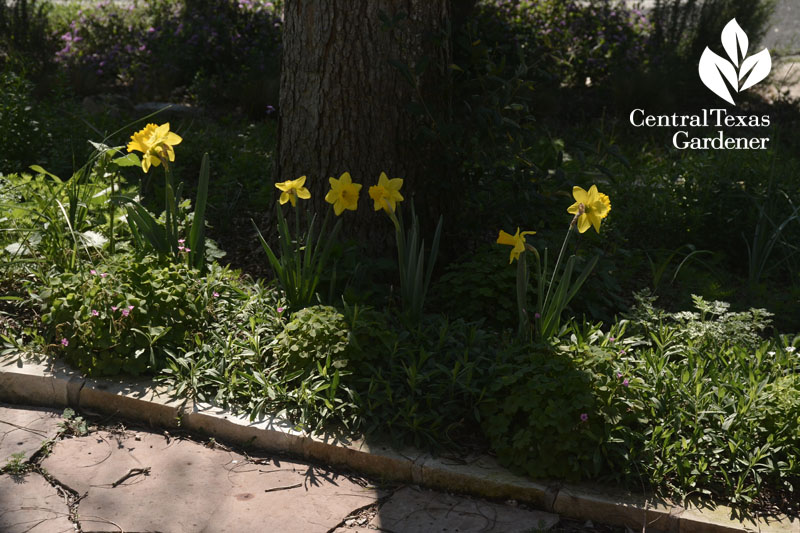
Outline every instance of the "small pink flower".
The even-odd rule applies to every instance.
[[[285,309],[285,307],[279,307],[278,306],[277,311],[280,315],[281,312],[282,314]]]
[[[107,273],[103,273],[100,275],[102,279],[103,278],[104,278],[108,276],[108,274]]]
[[[622,383],[623,386],[628,387],[629,385],[629,381],[626,377]]]
[[[95,269],[91,269],[90,272],[90,274],[95,275],[97,274],[95,273],[97,273]]]
[[[215,291],[214,293],[213,291],[213,297],[217,298],[218,296],[219,298],[219,293]]]
[[[181,245],[183,245],[185,243],[185,239],[178,239],[178,243]]]
[[[118,306],[114,305],[112,306],[111,307],[112,311],[116,311],[118,308]]]
[[[129,305],[128,308],[128,310],[132,311],[134,308],[134,306],[133,305]]]
[[[185,247],[184,250],[184,252],[189,253],[191,250],[187,247]]]
[[[617,372],[616,376],[618,377],[616,378],[620,378],[624,375],[620,372]]]
[[[98,316],[99,314],[99,312],[97,310],[93,309],[91,311],[91,315],[94,316]]]
[[[589,416],[588,415],[587,413],[582,413],[580,416],[581,421],[584,422],[588,421]]]
[[[624,355],[626,352],[627,351],[623,349],[619,351],[620,356],[621,355]]]
[[[615,342],[616,338],[614,337],[609,337],[609,342]]]
[[[123,309],[122,311],[122,315],[124,316],[128,316],[130,313],[131,312],[127,309]]]
[[[61,339],[61,344],[63,347],[67,347],[69,344],[69,343],[68,339],[64,338]]]
[[[541,318],[541,314],[537,312],[534,314],[534,318],[537,319]]]

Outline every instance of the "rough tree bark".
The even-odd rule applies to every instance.
[[[417,91],[404,77],[396,65],[401,62],[412,69],[424,58],[429,62],[419,83],[419,93],[434,99],[449,62],[449,46],[442,37],[449,15],[449,0],[287,0],[284,8],[283,53],[280,95],[280,119],[275,181],[291,180],[306,174],[314,206],[329,208],[322,200],[328,189],[328,177],[338,177],[345,171],[350,172],[354,182],[363,184],[356,217],[362,230],[377,222],[367,193],[369,186],[376,183],[381,172],[406,179],[402,192],[408,197],[426,175],[426,155],[414,141],[418,118],[407,110],[408,103],[419,100]]]

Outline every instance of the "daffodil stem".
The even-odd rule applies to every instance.
[[[115,238],[114,233],[115,219],[115,210],[114,201],[112,200],[115,190],[115,179],[118,173],[114,172],[111,175],[111,191],[109,195],[109,207],[110,213],[109,228],[109,249],[111,254],[115,254]]]
[[[547,304],[549,299],[549,295],[561,262],[570,235],[572,231],[573,225],[571,224],[568,230],[564,240],[558,257],[555,265],[553,271],[550,282],[548,286],[544,301],[542,306],[542,310],[547,309]]]

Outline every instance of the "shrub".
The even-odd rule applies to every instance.
[[[469,260],[452,262],[431,291],[434,306],[444,313],[475,322],[483,320],[487,326],[501,330],[513,327],[517,320],[516,301],[509,296],[509,288],[515,285],[515,269],[509,267],[506,256],[498,252],[497,245],[482,248],[471,254]]]
[[[767,25],[775,5],[775,0],[703,0],[699,1],[673,0],[657,0],[648,16],[653,23],[652,44],[656,50],[669,54],[673,54],[688,61],[696,62],[705,48],[709,46],[719,52],[718,38],[721,34],[723,27],[735,17],[738,23],[748,34],[751,52],[761,40],[768,29]]]
[[[133,6],[124,7],[107,1],[98,3],[95,7],[80,10],[61,35],[64,46],[56,55],[58,61],[68,69],[74,86],[79,93],[94,94],[110,87],[126,87],[135,98],[170,98],[176,93],[190,93],[201,101],[237,105],[249,112],[264,116],[277,99],[279,44],[281,24],[270,2],[225,0],[221,1],[148,2],[141,8]]]
[[[721,302],[707,302],[696,297],[696,312],[665,313],[643,300],[630,321],[622,320],[605,333],[597,326],[574,324],[554,353],[532,352],[518,354],[509,366],[501,367],[499,380],[492,386],[482,407],[484,430],[502,463],[532,475],[624,481],[631,489],[649,488],[663,495],[681,498],[699,494],[739,506],[749,506],[776,495],[788,503],[800,484],[800,441],[797,426],[800,391],[796,377],[800,337],[763,341],[757,336],[769,322],[763,310],[733,313]]]
[[[19,73],[37,81],[43,74],[47,74],[54,57],[55,43],[50,31],[48,18],[51,6],[46,2],[35,0],[0,0],[0,72],[10,71]]]
[[[0,145],[4,146],[0,154],[0,173],[20,172],[36,161],[31,160],[44,144],[48,144],[48,136],[44,129],[44,125],[32,98],[33,84],[17,74],[0,71],[0,93],[2,97],[0,101]]]
[[[593,382],[591,373],[580,368],[578,362],[568,357],[555,355],[545,350],[523,350],[498,370],[498,378],[489,387],[486,400],[481,407],[482,428],[500,462],[534,477],[554,477],[576,480],[592,471],[595,447],[594,443],[583,435],[590,422],[594,424],[596,405],[592,389]]]
[[[285,364],[289,372],[300,370],[306,373],[316,368],[317,363],[330,366],[340,370],[348,365],[347,350],[349,342],[349,329],[343,315],[330,306],[312,306],[294,313],[290,321],[275,339],[274,355],[280,361]]]
[[[479,407],[486,390],[494,378],[496,364],[503,359],[504,347],[496,338],[473,323],[431,316],[417,330],[393,332],[385,324],[381,327],[374,324],[362,332],[355,331],[360,346],[374,355],[356,368],[355,387],[359,391],[361,415],[365,432],[387,437],[399,444],[410,444],[434,449],[468,447],[482,444],[476,430],[480,416]],[[376,336],[369,343],[363,340],[365,333]]]
[[[198,277],[198,272],[176,264],[159,264],[155,258],[117,254],[108,261],[74,273],[55,274],[46,280],[46,288],[32,287],[33,297],[40,303],[45,337],[51,341],[51,346],[71,364],[90,375],[103,375],[155,373],[164,366],[167,356],[176,353],[198,335],[202,338],[204,328],[211,318],[213,310],[213,293],[221,272],[217,269],[206,277]]]

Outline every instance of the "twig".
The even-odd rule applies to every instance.
[[[266,488],[264,492],[273,492],[277,491],[293,489],[294,488],[298,488],[302,487],[302,483],[297,483],[299,484],[289,485],[291,486],[278,487],[267,489]]]
[[[150,467],[143,468],[134,468],[120,478],[111,485],[112,487],[116,487],[129,478],[139,474],[143,475],[148,476],[150,472]]]

